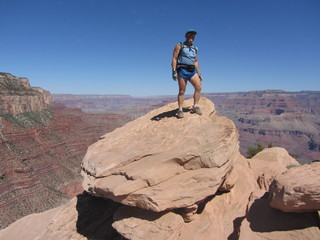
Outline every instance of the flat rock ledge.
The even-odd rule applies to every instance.
[[[238,133],[232,121],[216,114],[214,104],[206,98],[201,98],[199,105],[203,113],[202,115],[192,114],[191,110],[193,99],[185,100],[184,119],[176,119],[177,103],[172,103],[158,109],[154,110],[116,130],[101,137],[99,141],[89,147],[82,164],[82,174],[84,178],[83,186],[85,190],[93,195],[110,199],[123,204],[157,212],[180,208],[186,208],[215,194],[232,168],[235,160],[239,154]]]
[[[294,167],[285,172],[274,180],[270,186],[269,195],[270,206],[274,208],[279,209],[285,212],[305,212],[320,211],[320,165],[319,161],[314,163],[308,164],[298,167]]]

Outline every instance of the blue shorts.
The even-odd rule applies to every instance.
[[[181,77],[186,80],[190,81],[193,76],[197,73],[196,69],[192,72],[187,71],[186,69],[180,68],[178,71],[178,76]]]

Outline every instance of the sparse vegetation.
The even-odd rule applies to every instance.
[[[1,117],[7,121],[17,126],[24,128],[34,128],[41,127],[46,125],[47,121],[52,119],[53,115],[52,111],[48,110],[41,110],[43,111],[33,112],[25,112],[25,113],[10,115],[12,114],[6,114],[0,115],[0,117]]]
[[[264,149],[264,145],[263,144],[258,142],[256,145],[257,146],[249,146],[247,152],[247,158],[251,158],[256,155],[256,154],[260,152]]]
[[[297,155],[293,154],[289,154],[291,157],[297,160]]]
[[[69,199],[67,195],[64,193],[63,193],[55,188],[51,186],[47,185],[44,186],[50,191],[55,193],[59,196],[65,199]]]
[[[247,150],[247,158],[251,158],[257,154],[257,153],[261,152],[265,148],[263,144],[259,142],[255,145],[257,146],[249,146]],[[272,142],[268,143],[268,148],[272,148],[273,146]]]

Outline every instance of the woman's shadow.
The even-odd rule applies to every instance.
[[[177,115],[177,109],[173,110],[161,113],[151,118],[152,121],[159,121],[165,118],[174,118],[172,117],[178,118]],[[183,112],[189,112],[192,110],[188,108],[183,108]]]

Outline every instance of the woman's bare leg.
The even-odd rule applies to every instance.
[[[178,97],[178,105],[179,109],[182,109],[183,108],[184,96],[186,90],[187,82],[186,80],[181,77],[178,77],[179,90]]]
[[[191,78],[190,82],[193,86],[195,91],[194,92],[193,99],[194,97],[194,105],[197,106],[199,102],[201,95],[202,84],[200,83],[202,83],[200,78],[198,74],[196,74]]]

